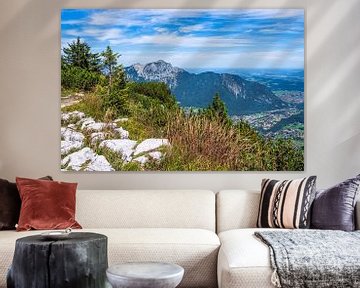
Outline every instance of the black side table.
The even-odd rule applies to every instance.
[[[20,238],[16,241],[15,251],[12,266],[8,273],[7,284],[7,288],[101,288],[106,286],[106,270],[108,266],[107,249],[107,237],[101,234],[82,232],[73,232],[66,239],[60,240],[45,240],[41,235],[31,236]]]

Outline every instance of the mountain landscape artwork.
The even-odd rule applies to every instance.
[[[304,171],[304,9],[62,9],[61,17],[61,171]]]

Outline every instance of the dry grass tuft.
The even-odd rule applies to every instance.
[[[200,165],[205,167],[193,167],[202,170],[212,169],[219,170],[235,170],[243,166],[241,154],[245,151],[251,149],[252,145],[232,127],[225,125],[219,121],[211,120],[203,116],[195,115],[187,116],[183,113],[179,112],[168,121],[167,130],[167,137],[172,145],[178,149],[186,163],[193,163],[197,166]]]

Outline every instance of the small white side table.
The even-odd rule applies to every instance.
[[[131,263],[119,264],[109,267],[106,272],[108,280],[114,288],[174,288],[178,286],[183,278],[184,270],[181,266],[175,264],[158,262],[135,262]]]

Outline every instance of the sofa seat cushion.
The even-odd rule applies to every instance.
[[[126,262],[147,261],[159,261],[175,263],[182,266],[185,270],[184,278],[179,287],[216,287],[216,270],[218,251],[220,244],[219,239],[215,233],[209,230],[197,229],[163,228],[152,228],[118,229],[83,229],[78,232],[91,232],[103,234],[108,237],[108,255],[109,265]],[[0,261],[0,288],[6,287],[6,276],[7,270],[11,263],[17,238],[38,234],[45,231],[28,231],[24,232],[6,231],[0,231]]]
[[[256,287],[271,288],[275,287],[271,283],[272,270],[270,264],[270,257],[269,248],[260,240],[254,236],[254,231],[271,230],[275,229],[255,228],[250,228],[248,229],[237,229],[225,231],[220,233],[219,236],[221,243],[221,247],[219,252],[218,265],[218,278],[219,288]]]

